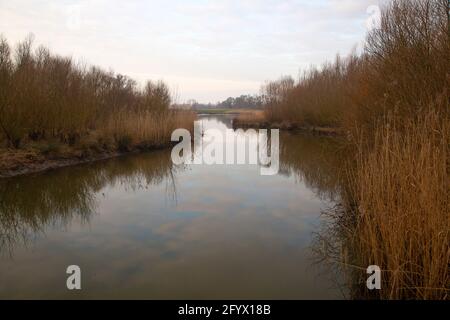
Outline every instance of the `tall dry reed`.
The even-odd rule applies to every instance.
[[[337,215],[335,236],[340,239],[340,259],[357,270],[363,270],[373,263],[384,269],[382,290],[371,294],[381,298],[449,299],[450,295],[449,257],[450,253],[449,159],[450,79],[450,47],[449,2],[445,0],[394,0],[382,8],[380,26],[368,33],[364,53],[343,59],[337,57],[335,61],[304,73],[297,82],[286,78],[267,84],[263,89],[267,120],[274,122],[291,121],[300,126],[334,126],[343,128],[350,150],[354,151],[343,187],[342,202]],[[355,272],[360,275],[355,283],[360,292],[352,295],[357,298],[366,290],[365,282],[359,283],[361,272]]]
[[[118,142],[119,147],[128,148],[131,142],[138,144],[159,145],[170,143],[167,132],[175,124],[191,128],[192,115],[170,110],[171,96],[168,87],[162,82],[147,82],[143,88],[139,87],[135,81],[123,75],[105,71],[95,66],[91,67],[76,63],[72,59],[53,54],[44,47],[33,48],[33,40],[30,36],[12,49],[4,38],[0,37],[0,146],[5,145],[11,148],[19,148],[28,142],[57,140],[61,143],[73,145],[93,133],[103,141],[113,141]]]
[[[337,55],[336,60],[303,72],[297,81],[287,77],[265,84],[262,89],[267,119],[272,122],[291,122],[299,126],[322,126],[340,127],[355,135],[361,126],[373,128],[374,120],[385,115],[388,111],[393,110],[405,117],[414,117],[419,110],[429,106],[431,102],[440,97],[445,99],[450,83],[450,63],[449,4],[447,0],[395,0],[383,7],[380,26],[368,33],[364,50],[360,56],[354,53],[344,59]]]
[[[382,268],[382,289],[377,292],[380,298],[391,299],[411,298],[428,299],[437,299],[450,298],[450,199],[449,194],[450,182],[449,178],[450,150],[450,122],[446,115],[432,109],[426,111],[415,121],[389,116],[375,129],[375,144],[368,149],[360,145],[357,155],[356,167],[351,172],[353,201],[356,205],[356,222],[348,236],[351,242],[350,246],[353,251],[351,263],[362,267],[375,264]],[[402,126],[401,132],[397,126]]]
[[[173,111],[174,110],[156,114],[151,112],[131,113],[121,113],[109,119],[103,131],[103,134],[113,138],[119,150],[124,151],[128,151],[131,147],[146,148],[159,147],[167,145],[171,140],[172,131],[178,128],[185,128],[189,130],[193,130],[193,124],[196,117],[195,112],[185,110]]]

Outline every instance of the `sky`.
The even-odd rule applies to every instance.
[[[52,52],[73,57],[77,61],[98,66],[132,77],[142,84],[147,80],[164,80],[172,90],[176,102],[182,103],[191,98],[204,103],[221,101],[230,96],[238,96],[242,94],[257,94],[265,81],[274,80],[286,75],[297,77],[300,71],[334,58],[336,54],[346,55],[356,48],[361,50],[366,32],[376,22],[379,15],[379,6],[383,0],[226,0],[217,1],[183,0],[148,1],[140,0],[53,0],[0,0],[0,33],[12,44],[16,44],[32,32],[35,45],[46,45]]]

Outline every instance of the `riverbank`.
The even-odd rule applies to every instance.
[[[167,85],[161,81],[148,81],[142,85],[127,76],[93,66],[82,66],[69,57],[62,57],[41,46],[37,51],[33,47],[33,37],[28,37],[13,48],[6,39],[0,36],[0,126],[0,176],[10,176],[103,159],[125,153],[164,147],[170,144],[172,132],[179,127],[191,130],[197,113],[187,110],[174,109],[172,101],[172,95]]]
[[[101,149],[94,147],[84,149],[76,148],[66,148],[62,151],[44,153],[37,149],[32,147],[25,149],[16,150],[12,149],[0,149],[0,179],[41,172],[54,169],[98,161],[104,160],[134,153],[146,152],[168,148],[174,145],[171,141],[170,143],[151,146],[135,146],[127,150],[117,150]]]
[[[233,129],[277,129],[292,131],[304,132],[309,133],[314,135],[337,136],[342,135],[343,131],[338,128],[327,127],[317,126],[308,126],[300,125],[296,123],[288,121],[272,122],[268,120],[264,110],[252,110],[247,112],[239,114],[233,121]]]
[[[72,144],[58,137],[50,137],[36,141],[28,137],[22,140],[19,148],[9,147],[5,144],[0,145],[0,178],[10,177],[20,175],[39,172],[57,168],[106,159],[132,153],[143,152],[171,147],[171,133],[178,128],[186,128],[192,132],[196,114],[190,111],[172,110],[163,117],[147,114],[141,117],[130,118],[128,115],[126,120],[118,119],[114,122],[105,123],[102,128],[86,132],[78,137]]]
[[[262,111],[262,110],[247,109],[239,108],[216,108],[212,109],[199,109],[194,111],[199,115],[213,115],[222,114],[235,115],[239,115]]]

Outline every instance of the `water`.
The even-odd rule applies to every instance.
[[[39,174],[0,180],[0,298],[84,298],[207,299],[326,299],[343,297],[327,273],[315,263],[312,249],[314,234],[319,231],[322,222],[321,211],[331,206],[337,191],[334,175],[336,162],[333,141],[329,139],[281,133],[280,167],[279,175],[261,176],[258,165],[173,165],[170,159],[170,150],[131,155],[105,161],[54,170]],[[82,290],[69,291],[66,287],[66,267],[73,264],[81,266]],[[197,124],[202,128],[230,128],[233,116],[202,116]]]

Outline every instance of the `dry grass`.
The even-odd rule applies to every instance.
[[[6,40],[0,36],[0,147],[4,162],[0,169],[4,172],[19,167],[32,166],[36,158],[42,160],[73,158],[84,158],[94,155],[119,151],[166,146],[171,144],[170,137],[171,131],[180,126],[192,130],[195,113],[170,109],[171,99],[168,87],[162,82],[149,82],[141,89],[134,80],[122,75],[104,71],[97,67],[90,67],[76,63],[70,58],[61,57],[52,53],[44,47],[33,48],[31,36],[12,49]]]
[[[263,110],[244,110],[239,113],[239,114],[234,120],[234,125],[238,127],[261,127],[267,124],[267,121],[266,116]]]
[[[175,125],[187,126],[192,119],[191,114],[170,110],[171,98],[168,87],[162,82],[149,82],[141,89],[134,80],[122,75],[104,71],[97,67],[89,67],[76,63],[71,59],[52,54],[48,49],[41,47],[33,49],[31,36],[18,44],[13,51],[5,39],[0,36],[0,146],[18,149],[28,147],[30,143],[57,140],[61,143],[73,146],[79,144],[87,137],[94,135],[102,138],[99,144],[114,142],[124,143],[133,141],[138,144],[144,142],[151,146],[171,143],[167,131]]]
[[[449,257],[450,253],[449,194],[449,118],[450,59],[449,2],[445,0],[394,0],[382,9],[381,26],[367,34],[365,51],[360,55],[352,55],[344,60],[338,56],[334,62],[309,70],[297,81],[287,78],[267,84],[263,89],[267,120],[272,123],[286,121],[301,126],[333,126],[341,128],[355,157],[350,163],[346,179],[343,183],[342,210],[337,216],[335,234],[341,241],[342,247],[340,259],[364,272],[368,265],[377,264],[384,270],[383,290],[377,292],[379,298],[448,299],[450,294]],[[365,289],[365,282],[358,287]]]
[[[180,128],[185,128],[192,131],[194,121],[197,115],[192,111],[176,111],[172,110],[165,113],[155,114],[149,112],[145,113],[124,113],[116,115],[110,119],[105,128],[103,134],[114,137],[115,142],[119,150],[125,151],[134,146],[141,148],[148,148],[165,146],[170,143],[173,130]]]
[[[272,123],[290,122],[293,127],[317,126],[322,127],[340,127],[357,140],[357,131],[362,126],[373,128],[378,118],[393,110],[405,117],[411,117],[440,96],[445,97],[450,84],[448,51],[450,52],[449,20],[448,16],[449,4],[447,0],[396,0],[382,9],[381,27],[368,33],[364,52],[360,55],[353,54],[346,58],[336,57],[335,61],[305,71],[297,81],[287,77],[266,84],[262,89],[267,119]]]
[[[375,131],[375,145],[368,150],[360,146],[352,181],[354,200],[356,204],[356,222],[350,238],[354,257],[353,264],[363,267],[373,264],[379,265],[383,270],[383,287],[379,292],[380,298],[391,299],[411,298],[422,299],[442,299],[450,297],[450,276],[449,272],[450,254],[450,224],[449,171],[450,121],[446,116],[431,109],[422,115],[418,121],[409,121],[405,124],[403,119],[387,118]],[[403,131],[396,130],[400,120]]]

